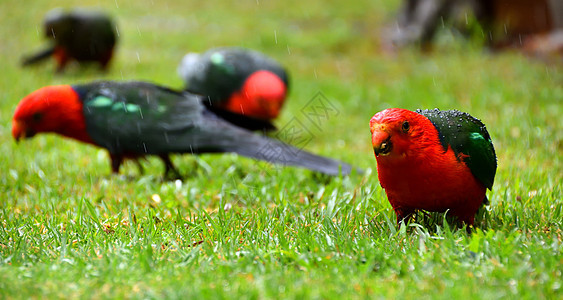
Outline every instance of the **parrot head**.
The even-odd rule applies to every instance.
[[[395,108],[391,108],[382,111],[374,115],[370,121],[370,127],[372,138],[372,145],[377,159],[387,159],[392,160],[405,158],[417,151],[421,151],[432,133],[433,127],[427,118],[417,113],[405,109]]]
[[[75,91],[69,85],[59,85],[57,86],[49,86],[38,89],[22,99],[15,111],[12,122],[12,136],[17,141],[26,138],[30,138],[38,133],[47,132],[51,132],[63,134],[77,130],[83,130],[84,118],[82,112],[82,105]]]

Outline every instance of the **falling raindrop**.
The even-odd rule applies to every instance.
[[[274,30],[275,44],[278,44],[277,38],[277,34],[276,30]]]
[[[45,176],[45,173],[40,169],[38,169],[37,172],[38,177],[43,180],[44,180]]]

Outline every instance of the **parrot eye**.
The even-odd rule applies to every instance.
[[[402,131],[406,133],[407,132],[409,131],[410,127],[409,123],[408,121],[404,121],[402,124]]]
[[[41,113],[37,112],[32,115],[32,120],[35,122],[39,122],[42,118],[43,115]]]

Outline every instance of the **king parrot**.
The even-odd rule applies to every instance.
[[[178,67],[178,72],[186,84],[186,90],[206,97],[204,103],[208,108],[236,125],[252,130],[272,130],[276,127],[270,122],[279,115],[288,92],[289,81],[287,72],[280,64],[273,59],[257,51],[236,47],[222,47],[208,50],[202,54],[190,53],[185,56]],[[239,118],[242,114],[246,118]]]
[[[99,63],[102,69],[106,69],[113,55],[115,45],[117,41],[116,32],[116,27],[108,16],[102,12],[78,9],[66,12],[59,8],[51,10],[47,13],[43,23],[44,36],[50,40],[51,44],[45,49],[31,56],[24,58],[22,65],[27,66],[41,61],[51,56],[55,58],[57,62],[57,72],[62,72],[69,61],[74,60],[81,62],[93,61]]]
[[[442,212],[447,210],[460,221],[472,226],[474,217],[481,204],[488,204],[486,189],[492,189],[497,166],[496,154],[489,134],[484,124],[479,120],[466,113],[455,110],[441,111],[437,109],[412,111],[398,108],[390,108],[375,114],[370,121],[373,147],[377,162],[378,177],[397,216],[397,222],[404,220],[417,210]]]
[[[296,166],[331,175],[348,174],[352,167],[341,162],[309,153],[278,141],[235,126],[217,116],[200,103],[202,97],[184,92],[180,92],[145,82],[118,82],[107,81],[78,85],[60,85],[44,87],[33,92],[21,100],[15,111],[12,123],[12,134],[16,141],[22,138],[29,138],[38,133],[50,132],[107,149],[110,155],[112,171],[117,174],[124,159],[137,160],[147,155],[157,155],[165,164],[165,176],[172,172],[178,174],[169,157],[169,153],[206,153],[233,152],[240,155],[279,164]]]

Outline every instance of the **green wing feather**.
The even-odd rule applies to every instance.
[[[439,134],[440,141],[446,151],[450,145],[459,160],[462,157],[464,162],[469,168],[474,176],[489,189],[493,189],[492,188],[497,167],[497,161],[495,151],[489,134],[484,124],[478,119],[466,113],[455,110],[441,111],[436,109],[432,110],[417,110],[416,112],[428,118],[436,128]],[[465,156],[460,156],[461,152]]]
[[[88,133],[97,144],[108,149],[112,153],[136,153],[157,154],[169,152],[185,152],[183,140],[175,140],[177,132],[190,133],[195,122],[200,121],[202,108],[198,101],[185,101],[181,93],[147,83],[137,82],[116,83],[112,82],[98,82],[73,87],[79,93],[84,104],[84,111]]]

